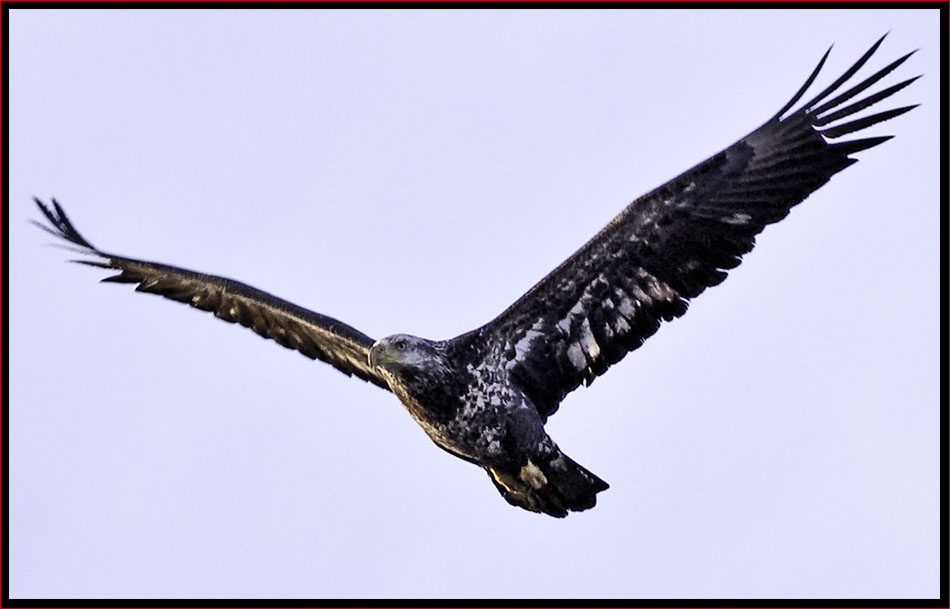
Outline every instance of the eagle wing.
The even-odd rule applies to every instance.
[[[92,245],[77,231],[54,198],[52,210],[39,199],[34,199],[51,226],[35,222],[41,229],[76,246],[82,254],[95,256],[95,260],[75,260],[80,263],[119,271],[117,275],[104,278],[103,282],[134,283],[137,291],[157,294],[215,314],[218,318],[250,328],[262,337],[273,340],[285,347],[298,351],[309,358],[324,361],[347,375],[352,375],[388,390],[388,384],[369,367],[368,354],[374,340],[340,321],[308,310],[237,281],[153,262],[134,259],[103,252]]]
[[[847,103],[902,64],[912,53],[905,55],[849,89],[838,92],[880,46],[883,36],[840,78],[799,109],[784,116],[811,85],[830,53],[830,48],[795,96],[772,118],[744,138],[653,191],[633,201],[598,234],[494,320],[457,340],[471,352],[505,368],[511,380],[524,391],[545,418],[554,412],[563,398],[583,382],[588,384],[656,332],[662,319],[667,321],[686,313],[688,302],[709,287],[719,284],[753,247],[755,236],[767,225],[783,219],[791,209],[838,172],[857,161],[849,155],[876,146],[892,136],[875,137],[832,143],[836,139],[907,112],[915,106],[907,106],[848,121],[841,120],[894,94],[920,77],[908,79],[855,102]]]

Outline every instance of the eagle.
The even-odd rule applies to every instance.
[[[858,160],[852,155],[881,144],[893,136],[840,139],[916,108],[914,104],[859,117],[851,116],[899,92],[920,77],[909,78],[860,99],[854,99],[900,66],[914,53],[909,52],[856,84],[845,86],[882,44],[883,36],[838,79],[793,111],[826,63],[830,47],[795,95],[761,126],[718,153],[629,204],[609,224],[502,313],[484,325],[449,340],[431,340],[407,334],[396,334],[377,340],[340,321],[312,311],[235,280],[105,252],[83,237],[54,198],[51,205],[34,198],[47,223],[33,222],[86,256],[72,261],[116,272],[101,281],[135,284],[135,289],[184,303],[250,329],[263,337],[393,393],[437,447],[484,469],[503,498],[514,506],[560,518],[595,506],[597,495],[609,485],[565,454],[545,430],[545,424],[568,393],[595,380],[656,332],[662,323],[684,315],[691,300],[722,281],[754,246],[756,236],[835,175]]]

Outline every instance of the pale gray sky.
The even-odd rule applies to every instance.
[[[939,580],[938,240],[939,230],[939,32],[937,11],[384,12],[14,11],[10,31],[10,596],[72,596],[469,596],[514,597],[937,596]],[[445,339],[485,323],[576,249],[633,199],[739,138],[773,114],[799,87],[830,43],[836,44],[818,87],[828,84],[889,29],[891,34],[862,75],[917,47],[922,49],[886,82],[926,74],[886,106],[924,105],[872,131],[898,137],[871,151],[762,235],[742,266],[589,388],[570,394],[547,428],[564,451],[611,484],[593,510],[558,520],[510,507],[481,470],[437,450],[391,395],[203,313],[123,286],[96,284],[103,272],[62,262],[71,257],[26,221],[39,216],[29,197],[57,197],[89,240],[109,251],[229,276],[348,323],[375,337],[400,332]]]

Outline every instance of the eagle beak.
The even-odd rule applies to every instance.
[[[376,341],[372,346],[368,354],[368,362],[371,368],[376,368],[379,364],[380,347],[381,347],[380,341]]]

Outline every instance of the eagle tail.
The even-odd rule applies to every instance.
[[[609,488],[608,484],[558,450],[554,455],[532,458],[519,467],[488,467],[488,472],[496,487],[507,502],[530,511],[543,513],[560,518],[566,517],[569,511],[583,511],[595,506],[597,493]]]

